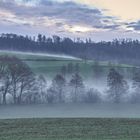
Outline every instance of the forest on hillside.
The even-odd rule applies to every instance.
[[[52,37],[48,37],[44,35],[38,34],[38,36],[37,37],[33,36],[33,37],[29,36],[25,36],[14,34],[1,34],[0,37],[0,49],[2,50],[6,50],[32,52],[39,52],[48,53],[63,54],[75,56],[81,58],[85,60],[90,59],[92,59],[100,61],[108,61],[121,63],[137,65],[140,65],[139,58],[140,60],[140,42],[139,40],[125,39],[115,39],[111,41],[106,42],[106,41],[95,42],[90,39],[82,40],[80,38],[74,39],[69,38],[65,37],[62,38],[56,35]]]

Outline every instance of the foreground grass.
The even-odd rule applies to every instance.
[[[86,118],[84,119],[27,119],[7,120],[0,120],[0,140],[139,140],[140,138],[140,119],[92,119]]]

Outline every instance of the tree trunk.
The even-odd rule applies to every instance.
[[[4,92],[3,97],[3,104],[6,105],[7,104],[6,99],[6,94]]]

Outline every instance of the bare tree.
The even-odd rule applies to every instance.
[[[84,90],[84,86],[82,78],[78,73],[75,73],[72,77],[72,79],[71,79],[69,84],[72,90],[71,94],[72,92],[72,99],[75,103],[76,102],[78,101],[78,97],[80,97],[80,93],[81,95]]]
[[[47,82],[44,76],[43,75],[39,75],[36,82],[37,82],[38,92],[39,93],[41,102],[45,102],[47,89]]]
[[[15,57],[11,57],[11,61],[8,66],[9,72],[10,72],[11,80],[10,92],[13,97],[13,100],[15,104],[22,103],[22,96],[26,94],[28,94],[29,91],[35,83],[35,80],[33,72],[31,70],[26,63],[25,63],[19,59]]]
[[[131,97],[131,102],[135,103],[140,102],[140,71],[135,69],[134,68],[133,79],[133,84],[132,82],[134,91]]]
[[[52,86],[54,89],[56,93],[56,97],[58,100],[58,102],[64,102],[64,97],[65,99],[64,94],[64,88],[66,84],[66,80],[65,79],[61,74],[57,74],[53,80],[52,82]]]
[[[46,95],[47,103],[51,104],[55,102],[55,98],[56,92],[53,88],[54,87],[50,87],[47,91],[47,97]]]
[[[123,96],[124,95],[126,94],[129,87],[128,86],[126,81],[125,81],[123,76],[114,69],[112,68],[109,73],[107,79],[108,88],[109,98],[111,98],[111,100],[112,100],[116,103],[122,102],[121,101],[121,100]]]
[[[8,66],[8,65],[10,61],[9,57],[7,56],[0,56],[0,92],[2,96],[2,104],[7,104],[6,97],[7,93],[9,92],[10,84],[11,84],[9,71]]]

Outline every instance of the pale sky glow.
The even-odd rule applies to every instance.
[[[26,35],[27,34],[32,35],[36,35],[40,33],[50,36],[55,34],[57,35],[75,38],[80,37],[84,39],[89,37],[95,40],[111,40],[114,38],[129,38],[140,39],[140,0],[0,0],[0,33],[14,33]]]
[[[67,31],[75,33],[75,32],[79,32],[83,33],[88,32],[92,32],[93,30],[93,28],[90,28],[78,25],[76,25],[72,27],[66,26],[65,27],[65,28]]]
[[[139,20],[140,18],[140,0],[74,0],[77,2],[86,4],[90,6],[97,7],[101,9],[105,9],[107,11],[103,11],[107,14],[112,15],[110,16],[115,16],[121,19],[122,20],[126,20],[124,21],[131,20]]]

